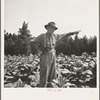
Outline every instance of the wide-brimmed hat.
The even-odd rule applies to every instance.
[[[55,28],[55,30],[59,29],[55,26],[55,22],[49,22],[48,24],[44,26],[47,30],[47,26],[48,28],[49,26]]]

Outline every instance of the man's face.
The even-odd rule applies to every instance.
[[[50,26],[48,26],[47,29],[48,32],[52,34],[55,30],[55,28]]]

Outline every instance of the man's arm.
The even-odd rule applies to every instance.
[[[40,44],[43,40],[43,38],[44,34],[39,35],[38,37],[34,38],[31,40],[30,39],[30,43],[34,44],[39,54],[40,53],[42,52],[39,50]]]
[[[61,39],[66,37],[67,38],[72,35],[77,34],[82,30],[78,30],[80,31],[71,32],[63,34],[57,34],[56,37],[57,41]]]

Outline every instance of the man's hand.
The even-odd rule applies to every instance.
[[[73,33],[77,35],[78,33],[79,35],[79,33],[81,30],[77,31],[76,31]]]

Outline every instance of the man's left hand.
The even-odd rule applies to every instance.
[[[76,30],[75,34],[79,34],[79,33],[81,30],[77,31]]]

